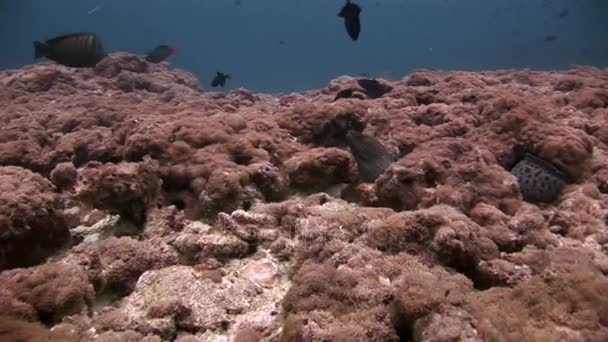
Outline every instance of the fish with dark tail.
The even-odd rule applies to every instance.
[[[365,99],[365,95],[362,93],[353,89],[349,88],[339,91],[332,102],[334,102],[340,99],[347,99],[351,98],[358,99]]]
[[[373,182],[395,161],[394,157],[380,141],[373,137],[354,130],[349,130],[346,134],[346,143],[350,148],[357,165],[358,174],[360,179],[364,182]]]
[[[351,39],[355,42],[358,38],[361,30],[360,17],[361,7],[351,2],[351,0],[347,0],[346,3],[339,13],[338,16],[344,19],[344,24],[347,32]]]
[[[224,87],[226,80],[230,78],[230,76],[231,75],[220,72],[216,72],[216,74],[212,81],[211,86],[214,87],[215,87],[219,86]]]
[[[167,45],[160,45],[156,47],[146,55],[146,61],[150,62],[151,63],[159,63],[165,60],[171,56],[176,54],[177,50],[174,48]]]
[[[558,38],[558,36],[554,35],[546,35],[544,38],[544,42],[548,42],[547,43],[556,41]]]
[[[345,89],[338,92],[333,101],[334,102],[342,98],[349,98],[353,97],[353,90],[351,89]]]
[[[364,89],[367,96],[373,99],[378,98],[391,91],[394,89],[390,86],[380,82],[375,79],[369,79],[363,78],[365,79],[358,79],[357,82],[360,87]]]
[[[71,33],[55,37],[44,42],[34,41],[34,55],[35,59],[45,57],[59,64],[70,67],[82,68],[93,67],[108,55],[104,50],[101,42],[97,35],[93,33],[81,32],[79,33]]]

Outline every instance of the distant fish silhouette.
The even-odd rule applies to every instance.
[[[554,35],[548,35],[544,37],[544,42],[552,42],[557,40],[558,38],[558,36]]]
[[[564,18],[568,16],[569,16],[569,10],[567,9],[565,9],[559,12],[559,18]]]
[[[221,72],[216,72],[216,76],[213,79],[211,85],[212,87],[216,87],[219,86],[224,87],[226,80],[230,78],[230,76],[229,74],[225,74]]]
[[[344,18],[344,24],[347,32],[351,39],[355,41],[358,39],[361,30],[360,21],[360,16],[361,8],[357,5],[351,2],[351,0],[346,0],[346,3],[338,15],[339,17]]]
[[[357,79],[357,83],[365,90],[366,95],[370,98],[375,99],[373,98],[378,98],[391,91],[392,91],[392,87],[388,85],[384,84],[380,82],[375,79],[370,79],[364,78],[362,79]]]
[[[340,99],[349,99],[347,98],[364,100],[366,98],[365,94],[361,93],[360,91],[356,91],[355,89],[348,88],[340,91],[337,94],[332,102],[334,102]]]
[[[345,89],[338,92],[333,101],[335,102],[336,101],[339,99],[344,98],[351,98],[353,95],[353,90],[351,89]]]
[[[167,45],[159,45],[147,54],[146,59],[148,62],[155,63],[159,63],[165,60],[172,55],[176,54],[176,49]]]

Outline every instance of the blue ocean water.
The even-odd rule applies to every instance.
[[[44,40],[60,34],[76,31],[98,32],[108,52],[125,51],[144,54],[158,44],[168,44],[176,47],[179,53],[169,61],[175,66],[194,72],[206,89],[217,70],[232,74],[225,89],[244,87],[260,92],[291,92],[323,87],[331,79],[341,75],[363,75],[399,78],[417,68],[452,70],[487,70],[508,68],[561,69],[578,63],[604,67],[608,66],[608,0],[354,0],[362,9],[361,18],[362,30],[358,41],[351,41],[345,31],[342,20],[337,15],[345,2],[339,0],[5,0],[0,0],[0,42],[4,49],[0,55],[0,69],[16,68],[33,62],[32,40]],[[543,41],[547,35],[555,35],[557,40],[550,42]],[[569,15],[560,17],[566,9]]]

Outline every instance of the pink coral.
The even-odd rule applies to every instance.
[[[92,69],[71,69],[48,62],[0,72],[0,247],[0,269],[29,266],[0,273],[4,287],[0,292],[0,339],[160,340],[367,341],[429,340],[607,340],[608,206],[608,71],[583,66],[554,73],[524,70],[434,72],[420,69],[400,80],[368,82],[345,76],[332,81],[322,89],[280,97],[254,93],[242,88],[224,93],[202,91],[195,77],[166,63],[149,64],[140,56],[116,52]],[[517,179],[509,172],[528,152],[556,166],[569,180],[554,202],[541,204],[525,202]],[[377,137],[397,158],[374,183],[356,184],[356,163],[343,140],[350,129]],[[106,235],[120,232],[114,213],[137,224],[130,238]],[[338,91],[353,89],[355,97],[335,99]],[[64,249],[70,239],[66,215],[77,239]],[[52,332],[34,322],[54,325]],[[106,234],[92,233],[101,226]]]
[[[61,202],[50,181],[41,176],[23,168],[12,166],[0,167],[0,270],[20,266],[28,266],[42,261],[68,242],[70,237],[65,218],[61,211]]]

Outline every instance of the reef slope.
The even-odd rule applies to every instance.
[[[92,69],[71,69],[48,63],[0,72],[0,337],[0,341],[434,341],[608,341],[608,71],[583,66],[557,72],[510,70],[486,72],[433,72],[421,69],[397,81],[382,80],[374,90],[350,77],[340,77],[321,90],[277,96],[251,93],[243,88],[226,93],[204,91],[193,76],[166,63],[150,64],[138,56],[117,52]],[[568,183],[552,203],[527,203],[511,169],[529,153],[567,174]],[[373,183],[358,183],[357,167],[344,139],[350,128],[378,138],[397,158]],[[334,99],[345,88],[354,97]]]

